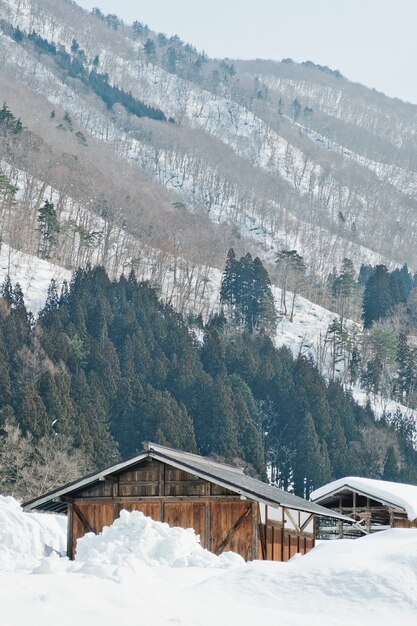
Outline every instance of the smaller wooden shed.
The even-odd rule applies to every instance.
[[[342,515],[247,476],[240,469],[197,455],[179,451],[148,442],[143,451],[136,456],[41,496],[23,505],[25,511],[36,510],[68,514],[68,556],[74,559],[77,540],[87,532],[99,533],[105,525],[111,525],[122,509],[141,511],[154,520],[185,528],[193,528],[199,535],[203,546],[218,554],[225,550],[235,551],[247,560],[258,558],[285,561],[298,552],[304,554],[314,546],[316,518],[322,515],[328,518],[344,519]]]
[[[408,528],[417,527],[417,486],[407,484],[357,477],[345,477],[327,484],[312,492],[310,497],[312,501],[351,519],[354,523],[347,524],[342,520],[338,520],[337,524],[330,524],[323,520],[319,532],[320,537],[335,535],[341,537],[357,537],[370,533],[392,528]]]

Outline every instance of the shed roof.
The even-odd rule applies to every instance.
[[[152,443],[146,443],[143,451],[133,457],[61,487],[23,504],[24,511],[39,510],[59,512],[65,512],[67,504],[60,499],[64,496],[70,496],[102,480],[107,476],[117,474],[137,464],[146,458],[152,458],[188,472],[221,486],[250,499],[275,507],[283,506],[288,508],[322,516],[348,520],[345,516],[248,476],[244,474],[242,469],[227,465],[205,457]]]
[[[417,486],[406,484],[359,477],[345,477],[327,484],[317,489],[311,493],[311,500],[317,503],[324,503],[337,494],[349,490],[353,491],[387,505],[395,506],[404,510],[411,521],[417,518]]]

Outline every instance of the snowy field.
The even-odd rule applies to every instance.
[[[295,557],[288,563],[256,562],[245,564],[240,557],[231,553],[218,557],[204,550],[191,530],[171,529],[165,524],[154,522],[139,513],[126,513],[100,536],[89,535],[79,541],[77,559],[73,563],[58,555],[66,541],[65,519],[45,514],[24,514],[14,499],[0,497],[0,625],[5,626],[97,626],[121,624],[164,626],[252,626],[256,624],[359,626],[398,624],[400,620],[411,625],[417,622],[417,530],[392,530],[353,541],[324,542],[307,555]]]

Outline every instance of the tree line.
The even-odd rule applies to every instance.
[[[27,484],[17,472],[5,481],[8,453],[21,448],[9,444],[12,436],[25,448],[45,450],[55,437],[74,457],[74,473],[108,464],[139,451],[144,439],[242,464],[253,474],[265,478],[268,465],[274,482],[304,496],[325,481],[350,474],[397,479],[417,482],[415,453],[412,443],[414,429],[400,417],[376,421],[370,407],[361,408],[337,381],[326,382],[311,359],[293,357],[287,348],[276,349],[261,318],[243,308],[237,316],[235,299],[229,311],[219,311],[204,325],[189,324],[167,304],[162,303],[149,283],[138,281],[134,274],[111,281],[101,267],[76,271],[71,282],[59,292],[52,281],[45,306],[36,320],[26,312],[20,287],[5,280],[0,301],[0,469],[3,490],[27,496]],[[241,272],[256,269],[265,277],[264,291],[270,290],[262,264],[245,257],[239,262]],[[253,281],[241,280],[239,290],[254,289]],[[35,459],[27,458],[28,467]],[[30,496],[37,488],[32,484]]]
[[[76,78],[93,91],[106,105],[110,109],[116,104],[120,104],[130,113],[138,117],[147,117],[157,120],[167,121],[164,113],[158,108],[150,107],[127,91],[115,85],[110,84],[108,74],[98,73],[99,59],[97,55],[92,60],[88,60],[84,51],[74,38],[69,53],[63,45],[57,45],[40,36],[34,29],[28,33],[12,26],[2,19],[1,24],[2,30],[12,36],[15,41],[21,45],[32,45],[38,53],[50,56],[66,78]]]

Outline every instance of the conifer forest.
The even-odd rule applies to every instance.
[[[25,471],[44,471],[46,465],[58,465],[49,469],[51,484],[60,478],[60,455],[51,460],[49,451],[57,445],[70,456],[64,470],[67,477],[83,469],[97,469],[141,450],[141,441],[150,440],[243,465],[252,475],[265,478],[268,464],[273,481],[285,488],[293,487],[296,494],[308,496],[311,489],[327,481],[352,474],[412,482],[417,480],[413,423],[399,414],[376,421],[370,406],[360,407],[338,381],[326,381],[312,360],[301,355],[295,359],[287,348],[276,349],[267,331],[277,315],[270,304],[270,279],[261,262],[247,255],[238,261],[230,250],[223,277],[221,309],[204,325],[200,317],[185,319],[162,301],[148,282],[138,282],[134,274],[111,281],[102,267],[76,271],[71,282],[58,292],[53,281],[49,287],[47,301],[37,320],[27,313],[19,285],[13,286],[8,278],[3,284],[0,314],[0,415],[3,429],[0,466],[10,468],[3,476],[2,488],[29,496],[33,481],[21,482]],[[381,459],[379,441],[389,441],[388,454]],[[33,451],[25,455],[30,440]]]

